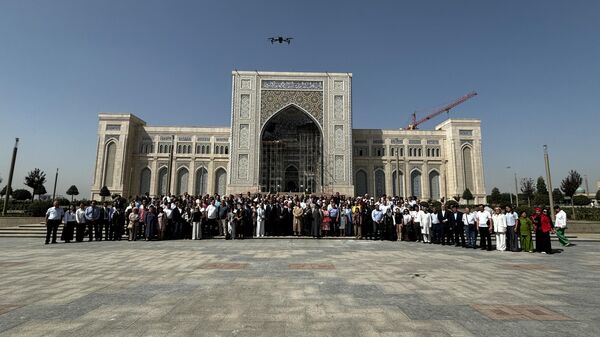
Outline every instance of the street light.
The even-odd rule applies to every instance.
[[[512,191],[511,193],[509,189],[509,194],[511,207],[513,206]],[[507,166],[506,169],[509,170],[511,169],[511,166]]]
[[[546,172],[546,179],[548,182],[548,189],[549,201],[550,205],[551,219],[555,219],[555,215],[553,198],[552,191],[552,185],[550,171],[549,157],[548,154],[547,145],[543,145],[544,153],[544,157]]]
[[[8,200],[10,196],[12,187],[12,181],[14,172],[14,168],[16,160],[16,157],[18,149],[19,138],[16,138],[12,156],[11,164],[9,174],[8,180],[6,188],[6,194],[4,200],[4,205],[2,213],[3,216],[7,215],[6,214],[7,209],[8,205]]]

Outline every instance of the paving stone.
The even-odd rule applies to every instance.
[[[362,240],[292,240],[288,239],[231,241],[217,240],[147,242],[97,242],[66,245],[62,244],[46,246],[38,240],[0,238],[0,336],[365,336],[452,336],[461,337],[484,336],[600,336],[600,271],[597,267],[600,256],[600,246],[590,242],[584,242],[553,255],[487,252],[402,242],[378,242]]]

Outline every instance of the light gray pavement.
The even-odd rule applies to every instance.
[[[600,243],[580,242],[559,254],[549,255],[485,251],[409,243],[338,240],[296,240],[292,239],[231,241],[99,242],[70,244],[42,245],[43,240],[1,238],[0,243],[0,336],[374,336],[600,336]]]

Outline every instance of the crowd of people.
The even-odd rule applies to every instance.
[[[128,241],[189,239],[194,240],[219,237],[233,239],[261,238],[267,236],[307,236],[315,238],[332,237],[353,237],[358,239],[420,242],[424,244],[452,245],[465,248],[492,250],[492,236],[495,236],[495,249],[501,251],[517,251],[534,252],[533,237],[535,233],[535,251],[552,254],[550,235],[555,232],[561,245],[566,246],[570,244],[564,233],[566,226],[566,213],[556,206],[556,221],[552,221],[547,209],[536,208],[535,214],[516,213],[511,206],[491,208],[482,204],[473,209],[466,207],[461,211],[456,203],[444,208],[441,203],[421,202],[414,197],[407,198],[389,197],[374,198],[367,196],[349,198],[336,194],[331,196],[260,194],[247,194],[225,196],[193,196],[186,194],[181,196],[139,197],[127,199],[117,196],[110,201],[99,202],[92,201],[90,205],[80,204],[78,208],[72,205],[65,211],[56,201],[46,214],[47,233],[45,244],[56,243],[59,225],[64,224],[61,237],[64,242],[99,241],[121,241],[125,235]]]

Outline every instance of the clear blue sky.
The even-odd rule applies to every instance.
[[[48,173],[47,191],[51,192],[55,168],[61,169],[57,193],[64,194],[69,185],[76,184],[84,196],[89,196],[96,150],[97,112],[133,112],[152,125],[189,125],[228,126],[230,119],[231,70],[248,70],[353,72],[354,128],[393,128],[405,126],[412,110],[426,111],[474,89],[481,94],[453,111],[452,116],[481,118],[483,127],[483,147],[487,191],[496,185],[502,190],[513,189],[512,173],[533,178],[544,174],[542,144],[549,144],[553,182],[556,187],[571,168],[588,175],[591,190],[600,176],[600,156],[598,134],[600,123],[600,1],[593,1],[205,1],[50,1],[4,0],[0,2],[0,175],[6,184],[14,137],[22,137],[13,186],[20,188],[27,172],[37,166]],[[271,45],[265,38],[276,35],[294,36],[292,45]],[[430,129],[443,118],[423,125]]]

